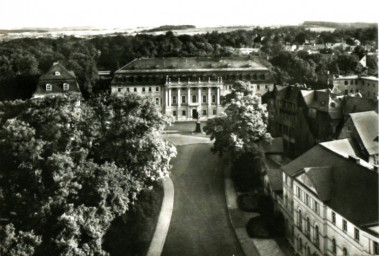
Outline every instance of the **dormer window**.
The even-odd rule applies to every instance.
[[[46,84],[46,91],[52,91],[52,85],[50,84]]]
[[[59,71],[55,71],[55,76],[60,76],[60,72]]]
[[[64,83],[63,86],[63,90],[66,90],[64,91],[69,90],[69,84],[68,83]]]

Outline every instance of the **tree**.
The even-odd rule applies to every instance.
[[[112,221],[127,211],[141,190],[148,188],[158,180],[168,174],[170,159],[176,155],[175,147],[164,141],[160,133],[167,122],[150,100],[134,95],[128,95],[124,97],[101,96],[82,103],[78,107],[78,99],[73,95],[68,95],[26,101],[4,102],[0,104],[0,205],[0,217],[6,220],[5,226],[0,235],[0,254],[5,255],[108,255],[102,248],[103,238]]]
[[[271,136],[267,131],[268,112],[265,105],[260,104],[260,98],[254,95],[254,90],[250,84],[239,81],[233,85],[232,92],[224,98],[222,103],[226,107],[224,116],[208,120],[204,130],[214,142],[212,152],[221,155],[226,154],[232,165],[232,176],[238,187],[242,190],[248,190],[259,185],[260,181],[261,161],[264,156],[261,146],[263,142],[271,143]]]

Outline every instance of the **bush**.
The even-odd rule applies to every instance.
[[[121,256],[134,255],[132,256],[146,255],[149,246],[156,226],[158,215],[159,215],[163,198],[163,188],[161,184],[156,184],[152,190],[144,190],[138,197],[138,201],[133,206],[130,211],[113,221],[111,226],[107,233],[102,247],[113,256]]]
[[[266,221],[261,217],[254,217],[256,218],[251,218],[247,224],[246,227],[248,235],[253,238],[271,238],[271,235],[268,228]]]
[[[253,155],[254,154],[246,153],[242,155],[232,163],[232,170],[231,175],[235,185],[237,191],[244,192],[249,192],[257,189],[261,187],[260,171],[261,169],[261,162],[260,158]]]
[[[258,196],[255,194],[243,194],[238,196],[237,201],[239,208],[244,211],[251,212],[255,212],[259,211]]]

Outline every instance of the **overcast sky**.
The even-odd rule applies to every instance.
[[[41,27],[93,26],[100,27],[127,27],[189,24],[199,26],[242,25],[299,24],[306,20],[312,20],[346,22],[378,22],[379,0],[361,0],[357,1],[343,0],[285,0],[281,1],[275,0],[179,0],[106,0],[102,1],[94,0],[63,0],[59,1],[49,0],[0,0],[0,28]]]

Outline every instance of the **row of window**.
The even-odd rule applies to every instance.
[[[204,116],[207,115],[207,110],[203,110],[202,112],[202,116],[203,114]],[[182,116],[186,116],[186,111],[184,110],[182,110]],[[177,111],[173,111],[173,116],[177,116]],[[216,110],[213,110],[213,115],[216,115]]]
[[[158,92],[160,91],[160,87],[155,87],[155,91]],[[152,92],[152,87],[148,87],[148,92]],[[135,86],[133,89],[133,92],[137,92],[137,88]],[[144,87],[142,87],[142,92],[146,92],[146,88]],[[119,87],[118,90],[118,92],[122,92],[122,87]],[[131,88],[126,88],[126,91],[129,92],[131,91]]]
[[[348,230],[348,228],[347,221],[343,219],[342,220],[342,229],[346,234]],[[360,237],[359,233],[359,229],[358,229],[354,227],[354,239],[357,241],[359,241]],[[336,223],[336,214],[335,212],[331,212],[331,220],[333,224],[337,226]]]
[[[117,81],[132,82],[156,82],[161,81],[165,79],[167,79],[167,77],[163,76],[154,76],[156,77],[148,76],[124,76],[116,75],[116,77],[115,77]],[[223,78],[227,80],[265,80],[269,78],[269,74],[229,74],[227,75],[223,75],[222,79]],[[208,81],[210,78],[213,82],[214,81],[218,78],[216,75],[208,76],[210,75],[201,75],[199,76],[194,75],[190,76],[170,77],[168,77],[168,78],[173,81],[180,82],[178,81],[198,82],[200,78],[203,81]]]
[[[352,84],[358,85],[358,80],[355,80],[355,84],[352,79],[351,81],[350,79],[350,85],[354,85]],[[367,83],[367,87],[368,86],[373,85],[371,86],[375,87],[375,83],[370,84],[372,83]],[[345,79],[344,84],[345,85],[349,85],[349,81],[346,81]],[[366,85],[366,84],[363,80],[362,83],[364,85]]]
[[[46,84],[46,91],[52,91],[52,84]],[[63,90],[69,90],[69,84],[67,83],[63,83]]]
[[[177,97],[178,96],[174,95],[172,97],[172,102],[173,104],[177,104]],[[183,95],[181,97],[181,103],[184,104],[186,103],[186,97],[187,96]],[[197,103],[197,95],[192,95],[192,103]],[[202,103],[207,103],[207,97],[208,96],[204,95],[202,97]],[[216,103],[216,95],[211,95],[212,99],[212,103]]]
[[[299,186],[297,186],[297,197],[306,204],[309,208],[313,209],[314,212],[319,215],[320,214],[319,207],[319,203],[308,195],[305,191],[304,193]],[[303,195],[304,194],[304,197]]]

